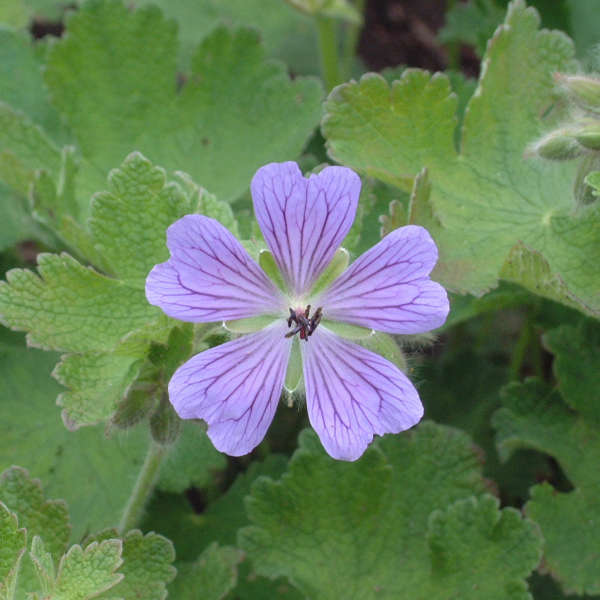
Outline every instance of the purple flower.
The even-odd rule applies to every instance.
[[[169,397],[180,418],[202,418],[208,425],[208,434],[218,450],[234,456],[246,455],[261,442],[273,418],[281,395],[293,343],[300,346],[309,420],[330,456],[342,460],[357,460],[376,434],[397,433],[416,425],[424,411],[416,389],[398,367],[382,357],[332,332],[330,323],[338,321],[393,334],[415,334],[442,326],[450,309],[445,289],[428,278],[437,260],[437,247],[426,230],[415,225],[396,229],[360,257],[322,291],[310,292],[332,259],[354,221],[361,185],[359,177],[347,167],[327,167],[319,174],[304,178],[295,162],[271,163],[259,169],[250,184],[256,217],[286,285],[287,294],[278,288],[229,231],[215,220],[201,215],[187,215],[169,227],[166,237],[171,259],[154,267],[146,281],[147,300],[175,319],[196,322],[214,322],[265,316],[264,328],[195,355],[177,370],[169,383]]]

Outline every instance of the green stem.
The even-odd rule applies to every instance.
[[[339,71],[336,26],[336,22],[329,17],[316,17],[322,76],[328,92],[341,82]]]
[[[509,381],[519,381],[521,370],[524,362],[527,350],[532,340],[532,327],[530,318],[527,318],[512,354],[509,370]]]
[[[132,529],[139,523],[146,503],[154,487],[162,460],[167,450],[167,448],[158,444],[151,442],[143,465],[139,473],[135,486],[126,506],[118,527],[119,532],[123,534]]]
[[[346,27],[346,34],[343,41],[343,48],[342,52],[343,62],[343,80],[345,81],[351,78],[352,73],[353,63],[359,38],[363,26],[362,22],[358,24],[352,23]],[[365,4],[365,0],[355,0],[354,4],[359,14],[364,15]]]

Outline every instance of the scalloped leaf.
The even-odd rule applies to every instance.
[[[575,212],[571,186],[575,178],[575,164],[548,164],[532,158],[522,158],[527,145],[551,125],[557,114],[548,110],[553,104],[553,72],[574,69],[572,44],[562,33],[540,30],[537,11],[527,8],[522,0],[511,2],[505,21],[488,45],[478,86],[466,109],[458,153],[454,143],[457,103],[446,76],[408,69],[391,86],[375,73],[336,88],[327,99],[322,126],[330,155],[337,161],[407,190],[420,169],[427,167],[432,185],[430,203],[439,225],[434,235],[440,249],[440,261],[434,275],[450,290],[481,295],[496,285],[503,276],[545,296],[558,300],[589,314],[600,316],[600,279],[595,265],[600,261],[600,246],[596,243],[600,209],[596,202]],[[544,266],[502,270],[515,245],[522,244],[541,258]],[[428,218],[417,220],[427,226]],[[561,284],[547,285],[555,280]]]

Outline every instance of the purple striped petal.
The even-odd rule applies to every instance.
[[[405,375],[392,363],[380,356],[360,346],[343,339],[320,326],[306,343],[301,343],[308,413],[311,424],[319,436],[324,447],[333,458],[352,461],[358,459],[372,440],[374,434],[397,433],[413,426],[422,418],[423,410],[417,391]]]
[[[263,314],[286,312],[287,307],[280,292],[234,236],[216,220],[200,215],[186,215],[167,229],[167,244],[172,256],[167,262],[156,265],[146,279],[146,295],[149,302],[161,308],[167,315],[180,320],[198,322],[210,322],[250,317]]]
[[[301,295],[309,289],[330,262],[335,252],[348,232],[354,220],[361,186],[360,178],[350,169],[342,167],[327,167],[317,175],[312,175],[307,179],[303,177],[295,162],[269,164],[258,170],[251,183],[251,189],[256,217],[266,241],[292,294]]]
[[[449,309],[447,293],[442,286],[430,280],[428,276],[437,261],[437,247],[426,229],[411,225],[394,230],[349,266],[313,304],[323,307],[324,317],[395,334],[411,334],[425,332],[439,327],[445,322]]]
[[[218,450],[233,456],[240,456],[249,453],[262,441],[272,420],[280,398],[291,346],[292,340],[284,337],[287,330],[287,324],[282,320],[258,332],[207,350],[190,359],[175,372],[169,384],[169,398],[180,418],[202,418],[208,425],[208,435]]]

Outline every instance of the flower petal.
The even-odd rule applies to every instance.
[[[255,333],[207,350],[190,359],[175,372],[169,384],[169,398],[180,417],[203,419],[209,425],[207,433],[218,450],[233,456],[240,456],[249,453],[262,441],[273,418],[281,393],[292,341],[284,337],[287,330],[287,323],[281,321]]]
[[[393,364],[377,354],[337,336],[325,328],[319,327],[306,343],[301,343],[308,413],[311,424],[319,436],[324,447],[333,458],[352,461],[358,459],[372,440],[374,434],[397,433],[413,426],[422,418],[423,410],[417,391],[407,377]]]
[[[299,296],[307,291],[327,266],[352,225],[355,216],[361,185],[360,178],[350,169],[342,167],[327,167],[317,175],[312,175],[307,179],[303,177],[295,162],[269,164],[258,170],[251,183],[251,190],[254,203],[255,214],[265,239],[292,293]]]
[[[411,225],[397,229],[386,236],[376,245],[363,254],[312,303],[322,307],[325,319],[342,321],[390,333],[401,334],[421,333],[439,327],[445,322],[449,309],[447,293],[442,286],[430,280],[428,276],[437,261],[437,247],[426,229]]]
[[[149,302],[160,307],[166,314],[177,319],[196,322],[210,322],[251,317],[262,314],[285,312],[287,308],[280,292],[234,236],[216,220],[200,215],[187,215],[170,226],[167,231],[167,243],[172,257],[166,262],[155,266],[148,276],[146,283],[146,295]]]

